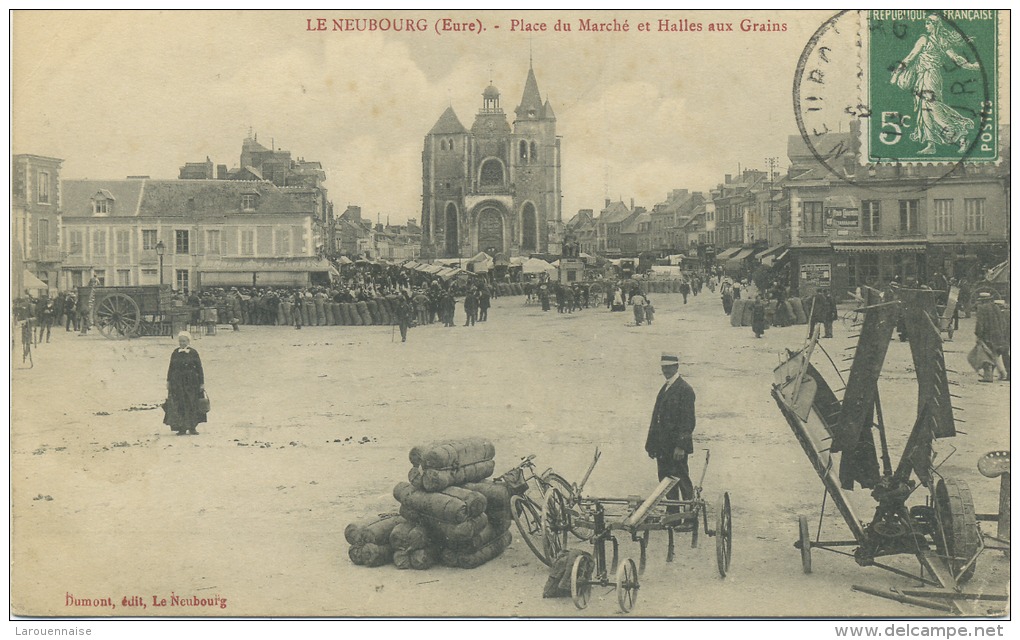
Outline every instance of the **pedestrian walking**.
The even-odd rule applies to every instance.
[[[192,434],[197,435],[197,425],[207,421],[207,408],[202,405],[206,402],[203,367],[198,353],[191,345],[191,334],[185,330],[178,334],[179,347],[172,352],[167,375],[167,397],[164,407],[164,416],[163,423],[169,426],[178,435]]]
[[[407,338],[408,330],[411,325],[414,312],[411,307],[410,302],[405,296],[401,295],[396,304],[396,319],[399,326],[402,342],[406,342]]]
[[[634,316],[635,323],[638,327],[642,325],[645,317],[644,310],[646,300],[642,294],[638,293],[631,299],[631,303]]]
[[[978,295],[976,309],[976,321],[975,330],[976,342],[975,349],[969,357],[972,366],[981,373],[980,382],[988,383],[993,382],[992,370],[998,370],[1000,380],[1007,380],[1007,375],[1004,366],[999,363],[999,358],[1003,353],[1007,353],[1008,346],[1003,319],[990,293],[981,291]]]
[[[752,329],[756,338],[761,338],[764,334],[766,326],[766,311],[764,302],[761,295],[755,297],[752,309]]]

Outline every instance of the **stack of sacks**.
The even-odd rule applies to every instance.
[[[509,493],[507,485],[488,480],[494,469],[495,448],[487,439],[469,438],[462,440],[436,443],[412,448],[409,457],[414,466],[409,474],[409,482],[399,483],[394,489],[394,497],[401,503],[400,514],[406,520],[423,528],[439,550],[439,560],[448,567],[474,568],[499,556],[511,543]]]
[[[349,524],[345,529],[345,538],[350,545],[349,552],[350,559],[357,565],[373,567],[389,564],[393,559],[393,551],[390,541],[391,534],[395,527],[405,521],[395,514],[385,514],[373,521]]]
[[[430,568],[438,561],[441,548],[434,541],[426,528],[422,525],[408,522],[400,517],[401,522],[394,527],[390,535],[390,545],[393,550],[393,561],[398,569],[411,569],[422,570]]]

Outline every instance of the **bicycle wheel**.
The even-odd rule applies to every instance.
[[[535,505],[528,500],[515,494],[510,500],[511,514],[514,522],[524,542],[540,561],[547,565],[551,562],[546,556],[543,550],[543,540],[541,522],[541,517]]]
[[[543,489],[547,492],[551,487],[559,490],[564,497],[570,517],[570,533],[580,540],[585,541],[590,540],[594,534],[593,524],[585,521],[577,506],[573,486],[567,480],[557,473],[549,470],[541,478]]]
[[[570,520],[563,496],[558,489],[553,488],[546,495],[541,518],[541,531],[543,539],[543,550],[549,564],[558,556],[561,551],[567,547],[567,534],[570,529]]]

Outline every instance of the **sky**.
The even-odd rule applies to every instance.
[[[323,162],[328,190],[338,212],[350,204],[361,205],[364,214],[397,223],[420,216],[423,138],[447,106],[452,106],[464,125],[470,127],[489,81],[502,91],[501,103],[511,122],[532,60],[542,98],[550,98],[562,143],[563,221],[581,208],[601,209],[605,197],[650,207],[676,188],[707,191],[741,168],[764,168],[767,157],[778,157],[785,168],[788,136],[797,133],[791,91],[799,57],[814,31],[835,12],[730,11],[568,12],[403,11],[374,13],[321,9],[291,12],[14,12],[12,32],[12,151],[63,158],[63,178],[119,179],[134,174],[174,180],[185,161],[211,161],[236,167],[243,139],[253,129],[262,143],[291,151],[294,157]],[[424,20],[429,32],[309,31],[308,24],[354,17]],[[598,33],[578,30],[584,18],[599,22],[628,21],[630,32]],[[483,25],[485,32],[435,32],[433,25],[442,18]],[[659,32],[659,19],[702,23],[701,32]],[[785,26],[786,31],[742,32],[742,20]],[[513,21],[546,24],[546,32],[514,29]],[[707,32],[709,22],[731,23],[734,32]],[[570,33],[553,31],[558,19],[574,26]],[[642,22],[651,22],[652,33],[636,30]]]

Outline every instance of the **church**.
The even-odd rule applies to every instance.
[[[491,83],[482,94],[482,104],[469,131],[464,127],[451,106],[445,110],[425,137],[423,152],[422,256],[435,258],[470,257],[481,251],[494,255],[514,256],[548,252],[549,224],[561,221],[561,188],[560,141],[556,134],[556,119],[548,98],[543,103],[533,68],[529,68],[521,100],[516,108],[512,128],[501,105],[501,93]]]

